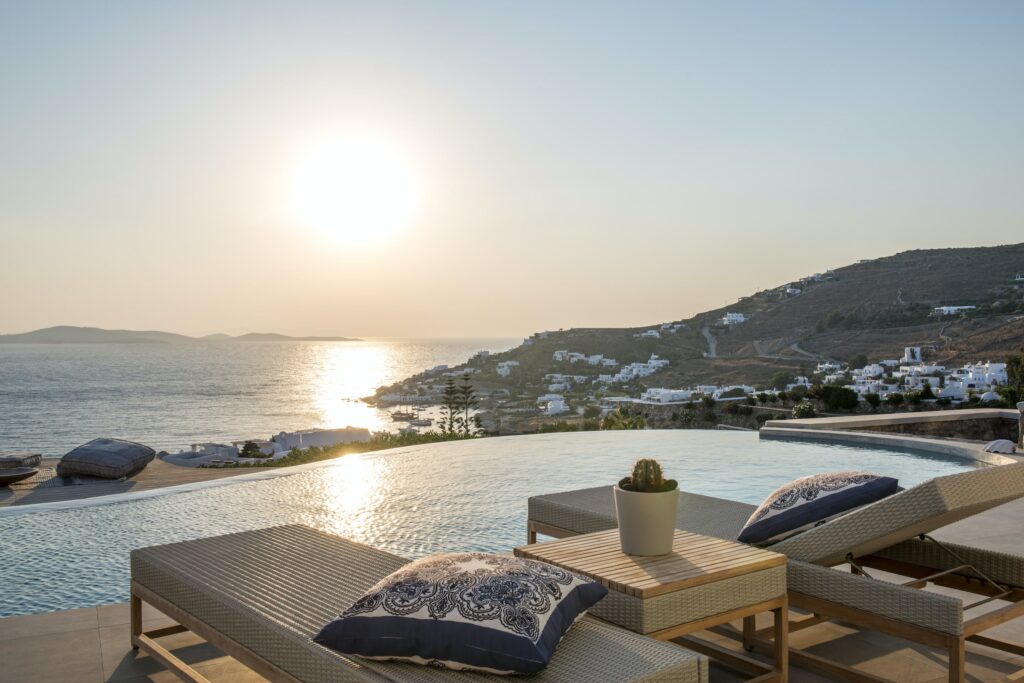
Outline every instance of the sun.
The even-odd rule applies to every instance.
[[[380,141],[364,138],[341,138],[319,143],[300,161],[293,176],[292,199],[296,216],[302,224],[320,231],[343,244],[362,244],[380,241],[407,227],[412,221],[419,206],[420,194],[418,182],[408,163],[394,147]]]

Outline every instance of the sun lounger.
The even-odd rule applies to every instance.
[[[1018,655],[1024,653],[1024,647],[981,635],[988,629],[1024,614],[1024,558],[960,545],[940,543],[928,535],[932,531],[1024,496],[1024,463],[980,469],[933,479],[773,545],[771,549],[788,555],[789,605],[817,615],[790,623],[793,632],[833,618],[949,651],[949,681],[963,681],[966,640]],[[535,542],[537,532],[558,537],[615,528],[616,520],[611,486],[532,497],[529,501],[528,541]],[[756,506],[684,492],[676,521],[681,529],[734,540]],[[974,606],[952,596],[919,590],[929,582],[979,595],[986,602],[995,595],[1008,604],[986,614],[965,619],[965,611]],[[794,648],[790,657],[795,665],[816,669],[832,677],[865,680],[863,675]],[[870,577],[872,568],[912,578],[904,585]],[[747,645],[767,646],[747,636]],[[849,569],[833,568],[846,563]]]
[[[500,680],[496,676],[345,657],[312,641],[311,637],[379,580],[409,562],[405,559],[331,534],[293,525],[145,548],[131,552],[132,587],[132,642],[187,681],[206,680],[157,642],[160,637],[189,629],[271,681],[314,683],[345,683],[352,681],[423,683],[471,683]],[[584,616],[563,639],[547,669],[525,680],[564,683],[622,681],[667,682],[707,682],[707,659],[670,643],[659,642]],[[141,629],[141,604],[144,600],[181,624],[145,633]]]

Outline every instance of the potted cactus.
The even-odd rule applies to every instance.
[[[623,552],[630,555],[646,556],[669,554],[672,548],[679,496],[677,481],[664,479],[660,463],[652,459],[640,459],[635,463],[632,475],[622,479],[614,489],[614,497],[621,545]]]

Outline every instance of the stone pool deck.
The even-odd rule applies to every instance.
[[[132,650],[129,643],[129,611],[127,603],[0,619],[0,680],[4,683],[167,683],[178,680],[148,656]],[[844,663],[866,673],[894,681],[946,683],[945,654],[874,632],[865,632],[840,624],[824,624],[791,635],[792,645]],[[936,535],[943,539],[963,542],[1005,552],[1024,554],[1024,499],[1008,504],[938,531]],[[210,680],[248,683],[265,680],[201,639],[187,632],[160,641]],[[1016,657],[968,643],[967,681],[998,681],[1024,667],[1024,657]],[[992,635],[1024,644],[1024,619],[993,628]],[[147,629],[171,624],[168,618],[146,605],[143,618]],[[789,679],[795,683],[821,683],[829,679],[795,668]],[[713,664],[711,683],[728,683],[743,679]],[[737,649],[736,644],[726,638],[712,637],[723,645]],[[995,602],[979,610],[996,609]]]
[[[43,459],[39,467],[40,474],[6,488],[0,488],[0,508],[9,506],[59,502],[123,493],[144,491],[185,484],[224,478],[254,471],[248,468],[190,468],[177,466],[155,459],[140,473],[124,481],[117,481],[88,478],[79,479],[82,483],[65,485],[60,478],[55,477],[56,458]]]

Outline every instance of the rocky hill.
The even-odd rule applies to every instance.
[[[555,350],[604,355],[622,364],[646,361],[653,353],[670,361],[669,367],[629,383],[613,385],[610,392],[636,395],[646,386],[677,387],[699,384],[763,383],[780,371],[796,373],[812,370],[818,361],[899,358],[905,346],[923,346],[926,358],[947,364],[989,359],[998,360],[1024,346],[1024,243],[997,247],[917,250],[862,262],[789,282],[742,298],[734,304],[678,321],[666,331],[661,324],[633,329],[570,329],[537,334],[515,349],[460,366],[478,368],[477,383],[484,388],[506,388],[513,395],[535,395],[544,390],[546,373],[595,374],[610,370],[552,360]],[[497,376],[497,362],[515,360],[521,364],[506,378]],[[976,306],[955,315],[935,316],[935,306]],[[742,313],[746,322],[726,326],[721,320],[726,313]],[[423,376],[381,391],[411,390]]]

